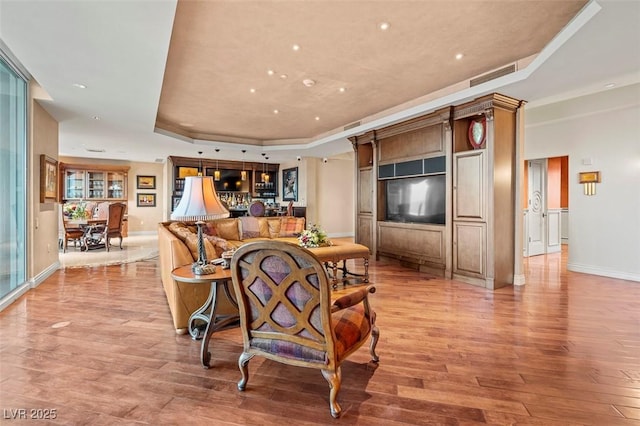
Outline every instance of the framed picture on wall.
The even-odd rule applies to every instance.
[[[136,179],[137,185],[137,189],[156,189],[156,176],[137,175],[137,181]]]
[[[40,203],[51,202],[56,202],[58,198],[58,161],[43,154],[40,157]]]
[[[155,207],[156,205],[156,194],[154,193],[137,193],[137,207]]]
[[[176,195],[172,196],[172,204],[171,211],[175,210],[175,209],[179,203],[182,197],[183,196],[174,196]]]
[[[197,176],[199,171],[200,170],[196,167],[177,166],[177,176],[179,179],[183,179],[190,176]]]
[[[283,169],[283,180],[282,178],[283,186],[282,197],[283,201],[298,201],[298,167],[293,167],[295,168]]]

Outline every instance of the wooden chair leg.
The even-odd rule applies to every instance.
[[[239,381],[237,386],[240,391],[244,391],[249,378],[248,367],[248,363],[254,355],[250,354],[244,351],[239,358],[238,363],[242,376],[241,380]]]
[[[375,363],[379,362],[379,357],[376,353],[375,351],[379,338],[379,331],[378,327],[374,324],[372,324],[371,337],[370,350],[370,354],[372,358],[372,361],[377,362]]]
[[[336,418],[340,417],[342,409],[337,401],[337,396],[340,389],[341,383],[341,369],[339,366],[335,371],[323,369],[321,370],[322,374],[325,379],[329,384],[330,388],[330,409],[332,417]]]

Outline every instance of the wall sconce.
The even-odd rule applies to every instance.
[[[601,176],[599,171],[595,171],[591,172],[579,172],[579,183],[584,185],[584,194],[590,196],[595,195],[596,191],[596,183],[601,183]]]

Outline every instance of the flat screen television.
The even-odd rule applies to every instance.
[[[446,180],[444,174],[386,180],[386,220],[396,222],[439,224],[445,225],[445,209]]]

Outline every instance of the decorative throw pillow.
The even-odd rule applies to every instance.
[[[203,233],[206,235],[215,236],[219,235],[217,233],[215,222],[206,222],[204,226],[203,227]]]
[[[233,248],[225,239],[216,236],[208,235],[204,235],[204,238],[212,245],[214,249],[216,254],[215,258],[220,258],[223,252],[227,251]]]
[[[199,258],[198,241],[197,234],[191,232],[184,241],[188,248],[195,262]],[[218,257],[216,251],[214,247],[207,239],[203,238],[203,242],[207,259],[212,260]]]
[[[184,242],[189,234],[193,234],[197,233],[196,226],[188,225],[183,222],[172,222],[168,228],[174,235]]]
[[[269,218],[267,219],[268,229],[268,237],[271,238],[278,238],[281,228],[281,218],[279,217],[277,218]]]
[[[193,257],[194,261],[198,259],[199,255],[198,247],[197,228],[195,225],[189,225],[182,222],[172,222],[169,226],[169,230],[179,239],[184,242]],[[208,260],[217,258],[216,252],[213,245],[204,238],[203,242]]]
[[[236,219],[220,219],[215,222],[217,235],[219,237],[228,240],[234,240],[238,241],[241,240],[241,236],[239,232],[239,221]]]
[[[298,218],[285,216],[281,218],[281,226],[279,234],[279,237],[293,237],[298,235],[304,230],[305,218]]]
[[[269,232],[268,223],[266,218],[262,217],[243,216],[239,218],[241,223],[242,235],[242,239],[255,238],[262,237],[269,238]]]

